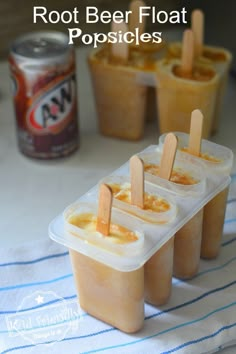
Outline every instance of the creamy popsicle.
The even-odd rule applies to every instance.
[[[171,294],[172,281],[173,267],[174,243],[174,236],[169,241],[164,244],[149,260],[145,265],[144,269],[145,293],[145,301],[154,305],[158,306],[163,305],[168,302]]]
[[[228,78],[229,71],[232,61],[232,54],[227,49],[220,47],[204,45],[204,13],[200,10],[194,10],[192,13],[192,28],[194,36],[195,42],[195,60],[197,64],[205,65],[214,69],[219,76],[219,83],[214,113],[211,130],[211,133],[215,133],[219,127],[220,116],[222,115],[222,106],[226,89]],[[175,58],[176,59],[181,57],[182,53],[182,44],[179,42],[173,42],[168,45],[167,54],[167,58],[171,59]]]
[[[81,308],[93,316],[127,333],[132,333],[141,329],[143,325],[144,315],[144,288],[143,284],[144,280],[143,267],[137,270],[130,272],[121,272],[113,269],[86,256],[70,249],[70,254],[76,286]]]
[[[203,210],[201,210],[177,232],[175,236],[174,247],[174,275],[179,278],[188,278],[192,277],[197,274],[199,265],[201,244],[202,232],[202,224]],[[182,170],[178,170],[174,169],[172,173],[170,181],[174,183],[186,185],[195,185],[199,181],[192,176]],[[159,166],[154,164],[146,163],[144,169],[145,167],[145,172],[153,174],[158,176],[159,172]]]
[[[112,190],[114,201],[114,206],[119,208],[139,218],[148,223],[163,224],[168,222],[172,220],[176,215],[177,210],[175,204],[167,198],[168,197],[163,196],[163,192],[152,191],[156,189],[149,186],[145,187],[147,191],[144,194],[144,204],[143,208],[139,208],[131,204],[131,190],[130,183],[124,180],[126,178],[120,178],[121,183],[113,183],[118,181],[118,177],[114,177],[112,182],[112,177],[109,182],[106,178],[104,181],[109,185]]]
[[[219,128],[220,118],[222,115],[222,108],[226,89],[228,81],[230,67],[232,62],[232,55],[229,51],[224,48],[213,47],[208,46],[204,46],[202,55],[202,63],[205,62],[207,66],[210,64],[218,74],[220,79],[216,102],[215,110],[214,115],[212,127],[212,132],[213,134],[217,132]],[[200,57],[199,61],[201,60]]]
[[[193,185],[198,183],[199,181],[188,172],[185,171],[181,168],[174,168],[171,174],[170,181],[177,184],[186,185]],[[159,176],[160,166],[154,163],[147,162],[144,165],[145,172],[151,174],[155,176]]]
[[[222,237],[228,191],[228,187],[225,188],[209,202],[204,207],[201,253],[201,257],[208,259],[216,258],[220,251],[220,246]],[[231,150],[225,147],[203,139],[201,143],[201,152],[196,158],[204,163],[205,169],[218,175],[229,176],[233,165],[233,154]],[[179,148],[182,152],[189,153],[188,148],[189,134],[177,133],[176,134],[179,138]],[[164,136],[159,138],[161,144],[164,140]]]
[[[229,188],[227,187],[209,202],[204,206],[203,221],[202,239],[201,248],[201,257],[208,259],[216,258],[220,251],[221,241],[223,232],[223,228],[225,216],[227,197]],[[199,159],[202,159],[206,164],[211,165],[219,166],[223,164],[223,160],[220,160],[216,155],[212,155],[206,152],[201,152],[199,155]],[[188,149],[184,148],[183,147],[182,151],[188,152]],[[215,152],[217,155],[217,148]],[[230,153],[229,156],[230,159]]]
[[[173,271],[173,262],[174,236],[169,241],[162,246],[146,263],[144,267],[145,291],[145,301],[146,301],[157,306],[165,304],[169,299],[171,292],[171,282]],[[144,194],[144,206],[143,213],[138,213],[139,217],[145,221],[161,223],[170,221],[175,216],[176,210],[173,210],[173,206],[166,200],[160,197],[146,193]],[[124,202],[130,204],[131,200],[130,190],[130,186],[126,184],[122,185],[110,185],[112,189],[114,198]],[[155,221],[155,216],[151,217],[147,215],[147,212],[155,214],[163,213],[167,215],[161,217],[159,214]],[[132,214],[132,210],[128,211]],[[173,211],[170,211],[171,207]]]
[[[223,229],[225,216],[227,199],[229,188],[227,187],[209,202],[204,208],[203,225],[203,229],[201,249],[201,257],[207,259],[211,259],[216,258],[219,254],[221,246],[221,242],[223,233]]]
[[[130,160],[131,182],[125,177],[113,176],[105,178],[102,182],[107,184],[111,189],[113,194],[114,206],[123,210],[130,214],[135,216],[147,223],[154,224],[164,224],[173,220],[178,212],[175,204],[167,193],[160,191],[155,187],[144,183],[143,178],[144,173],[142,160],[138,159],[136,155]],[[169,241],[160,248],[144,265],[145,279],[145,300],[155,305],[160,305],[166,303],[170,297],[171,287],[173,256],[173,237]],[[137,192],[138,188],[138,193],[143,190],[136,200],[133,196],[133,193]],[[132,180],[136,185],[132,187]]]
[[[173,272],[176,278],[186,279],[194,277],[198,273],[201,247],[202,235],[203,209],[202,209],[189,221],[175,234],[174,249],[174,270]]]
[[[232,54],[226,49],[221,47],[217,47],[204,45],[202,55],[197,59],[197,63],[204,66],[211,67],[219,76],[219,83],[216,100],[213,118],[212,124],[211,133],[215,133],[218,131],[219,127],[220,118],[222,114],[222,107],[224,99],[226,89],[228,81],[230,67],[232,62]],[[167,58],[172,59],[177,59],[181,57],[182,50],[182,46],[180,42],[176,42],[174,43],[170,43],[167,52]]]
[[[108,45],[100,50],[91,53],[88,59],[92,80],[99,122],[99,128],[101,133],[108,136],[131,140],[137,140],[142,137],[144,129],[147,87],[137,82],[137,75],[140,71],[141,64],[139,60],[135,61],[132,57],[125,63],[111,57],[110,50]]]
[[[202,258],[211,259],[217,257],[220,251],[221,241],[222,237],[228,191],[228,186],[205,205],[203,215],[203,228],[202,232],[201,255]],[[201,161],[204,165],[205,170],[217,175],[229,176],[233,165],[233,154],[231,150],[226,147],[222,146],[206,140],[202,139],[201,144],[201,150],[198,156],[191,157],[197,161]],[[189,134],[181,133],[175,133],[178,137],[178,148],[183,153],[189,153]],[[164,135],[160,137],[160,145],[162,145],[166,136]]]
[[[162,305],[166,303],[170,296],[172,288],[171,286],[172,282],[171,282],[173,271],[172,262],[173,264],[173,236],[172,239],[163,245],[146,263],[144,267],[145,279],[145,300],[155,305]],[[145,195],[144,180],[144,164],[143,160],[136,156],[133,156],[130,160],[131,186],[131,203],[135,203],[145,209],[145,207],[150,208],[150,204],[148,195]],[[154,209],[159,209],[163,207],[163,201],[156,201],[152,199],[151,207]],[[169,139],[171,145],[170,150],[172,150],[172,146],[176,145],[175,137],[170,134]],[[165,159],[165,155],[163,158],[168,166],[171,164],[170,158]],[[170,204],[165,202],[164,207],[170,209]],[[140,193],[140,189],[143,189],[142,193]],[[169,222],[170,220],[171,214],[169,214]],[[176,211],[174,213],[176,216]],[[161,212],[160,215],[164,212]]]
[[[127,272],[119,271],[99,262],[88,256],[71,249],[70,254],[75,282],[77,290],[81,308],[93,316],[125,332],[130,333],[136,332],[143,326],[144,314],[144,271],[143,267],[133,271]],[[67,223],[77,230],[75,236],[79,235],[81,231],[86,233],[84,235],[94,234],[94,238],[87,239],[89,243],[96,245],[96,237],[98,240],[98,247],[100,247],[101,238],[106,238],[106,241],[116,246],[129,245],[138,241],[139,236],[133,231],[121,225],[110,223],[110,231],[108,236],[104,236],[96,231],[97,221],[97,216],[92,213],[84,213],[78,214],[74,212],[71,215],[67,214]]]
[[[176,233],[174,243],[174,251],[173,272],[176,277],[185,279],[192,277],[197,274],[200,260],[200,256],[202,233],[202,220],[203,210],[201,210],[196,214]],[[177,158],[173,170],[172,171],[166,188],[173,186],[173,191],[177,194],[180,187],[180,194],[184,191],[181,190],[182,187],[187,187],[190,194],[192,187],[194,189],[200,182],[200,176],[189,171],[191,168],[191,163],[183,160],[183,164],[181,165]],[[157,154],[149,157],[146,153],[146,159],[143,155],[144,165],[144,169],[147,174],[154,176],[151,182],[155,183],[155,176],[159,178],[160,170],[160,158]],[[157,179],[157,183],[162,182]],[[157,162],[154,162],[155,158]],[[200,195],[200,188],[199,193]],[[187,197],[186,202],[187,204]]]
[[[189,132],[191,112],[197,107],[202,111],[205,117],[205,124],[203,130],[203,136],[207,137],[210,135],[214,112],[219,81],[218,76],[212,69],[203,65],[196,65],[193,69],[191,75],[187,77],[182,74],[181,69],[181,63],[177,60],[164,60],[158,63],[157,70],[158,89],[157,92],[159,115],[159,123],[161,133],[172,131],[178,131]]]

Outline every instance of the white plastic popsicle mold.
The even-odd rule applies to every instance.
[[[79,236],[75,236],[79,230],[70,230],[65,220],[66,213],[72,208],[73,213],[83,202],[94,206],[94,213],[96,209],[99,183],[76,201],[73,205],[68,207],[65,212],[56,217],[49,225],[49,235],[55,241],[69,248],[73,249],[102,263],[114,269],[125,272],[132,271],[138,269],[142,266],[185,224],[207,203],[230,184],[230,177],[223,174],[216,174],[212,169],[206,170],[201,162],[197,161],[187,154],[182,154],[176,158],[175,167],[183,169],[192,174],[195,178],[199,179],[198,185],[187,186],[183,186],[158,178],[149,178],[149,174],[145,174],[146,184],[155,185],[157,193],[165,193],[166,198],[174,202],[177,208],[177,215],[165,224],[155,224],[146,222],[124,211],[117,209],[117,205],[112,210],[112,217],[114,221],[117,220],[119,224],[128,226],[132,230],[140,233],[139,243],[133,245],[134,249],[128,247],[128,253],[125,248],[104,246],[104,242],[95,244],[93,237],[97,237],[93,235],[90,241],[84,233]],[[158,155],[160,158],[160,151],[158,145],[152,145],[137,155],[144,159],[151,156],[158,164]],[[113,172],[111,176],[125,176],[129,179],[129,161]]]
[[[204,158],[192,156],[192,159],[196,161],[201,161],[207,169],[207,174],[210,169],[214,173],[219,173],[229,175],[232,169],[233,163],[233,158],[234,158],[232,150],[228,148],[204,139],[202,139],[201,146],[201,152],[221,161],[215,162],[204,159]],[[189,143],[189,134],[184,133],[180,132],[174,132],[178,139],[178,155],[186,155],[190,156],[187,152],[179,151],[182,149],[188,147]],[[160,150],[162,150],[166,134],[162,134],[159,139],[159,146]]]
[[[177,213],[177,207],[173,197],[171,197],[169,193],[145,181],[144,189],[146,194],[154,196],[160,200],[158,201],[164,200],[169,204],[170,208],[166,211],[157,212],[146,210],[141,209],[138,207],[122,201],[115,198],[113,198],[113,207],[120,209],[126,212],[135,216],[145,222],[149,222],[155,224],[161,224],[169,222],[175,218]],[[123,190],[130,191],[131,186],[130,185],[130,178],[127,176],[110,176],[106,177],[99,182],[99,184],[103,183],[107,184],[111,186],[116,184],[120,185]]]
[[[64,225],[64,229],[66,234],[68,234],[68,240],[71,235],[75,235],[76,237],[89,244],[93,244],[102,249],[104,249],[110,252],[128,256],[133,255],[138,253],[142,247],[144,242],[144,233],[138,230],[138,224],[134,224],[132,220],[118,210],[113,210],[111,222],[115,224],[121,225],[129,230],[133,231],[137,237],[137,241],[125,244],[119,244],[112,242],[112,237],[104,237],[101,233],[96,231],[92,232],[87,231],[74,225],[70,223],[70,218],[76,215],[85,214],[90,214],[96,216],[98,212],[98,205],[95,203],[76,202],[68,207],[66,209],[63,213]]]
[[[148,182],[158,186],[163,189],[175,194],[182,196],[197,196],[201,195],[205,192],[206,186],[206,177],[204,167],[201,162],[197,161],[192,156],[188,154],[183,154],[185,155],[176,156],[173,168],[173,170],[183,173],[194,178],[198,182],[190,185],[185,185],[177,183],[172,182],[168,180],[163,179],[157,176],[150,173],[145,172],[145,180]],[[160,165],[161,159],[162,154],[160,149],[155,146],[152,146],[137,155],[143,160],[144,164],[149,164]]]

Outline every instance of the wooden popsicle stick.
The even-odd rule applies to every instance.
[[[192,30],[188,29],[184,31],[182,49],[181,68],[183,75],[187,76],[191,76],[192,74],[193,69],[194,51],[194,39]]]
[[[129,19],[129,30],[134,33],[136,28],[139,28],[139,33],[142,34],[144,33],[146,25],[146,18],[144,17],[143,16],[142,23],[140,23],[139,18],[139,11],[140,7],[144,7],[145,6],[145,2],[141,0],[133,0],[130,4],[129,11],[130,9],[131,13]]]
[[[200,155],[201,149],[202,132],[203,126],[203,122],[204,118],[202,112],[197,109],[192,112],[191,117],[191,124],[190,128],[189,141],[188,152],[193,155],[198,156]]]
[[[111,55],[112,57],[120,60],[125,63],[128,61],[129,53],[129,48],[128,43],[123,42],[121,43],[112,43],[111,48]],[[127,24],[123,22],[118,24],[119,23],[112,22],[111,28],[112,32],[117,32],[122,31],[120,32],[124,33],[128,32],[128,28]]]
[[[110,235],[109,234],[110,226],[111,215],[112,201],[113,197],[111,188],[105,184],[100,185],[99,196],[98,212],[96,230],[106,236]]]
[[[202,10],[197,9],[193,11],[191,15],[191,28],[193,32],[194,36],[194,53],[196,58],[200,57],[202,54],[203,47],[204,41],[204,14]]]
[[[176,154],[178,141],[176,136],[172,133],[168,133],[166,136],[164,143],[162,156],[161,159],[159,173],[159,177],[168,180],[170,179],[173,167]]]
[[[130,169],[131,189],[131,204],[141,208],[143,209],[144,207],[144,170],[143,161],[136,155],[134,155],[130,160]]]

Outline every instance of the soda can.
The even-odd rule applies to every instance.
[[[63,157],[68,155],[75,151],[78,147],[78,126],[77,107],[75,54],[73,46],[69,45],[67,35],[59,32],[49,32],[41,31],[27,34],[16,39],[12,44],[9,59],[10,70],[13,82],[14,92],[14,104],[16,120],[18,143],[19,148],[22,153],[30,157],[42,159],[49,159]]]

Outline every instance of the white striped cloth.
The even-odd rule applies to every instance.
[[[67,353],[71,354],[104,352],[109,353],[153,353],[166,354],[170,353],[185,354],[212,353],[236,341],[236,175],[233,175],[228,202],[221,253],[218,259],[211,261],[201,261],[200,270],[196,278],[185,282],[173,278],[173,291],[172,296],[168,304],[160,308],[156,308],[146,304],[144,328],[137,334],[128,335],[99,321],[84,313],[78,308],[68,252],[65,248],[49,240],[29,244],[16,248],[1,250],[0,255],[0,350],[1,354],[12,353],[48,353],[52,354]]]

